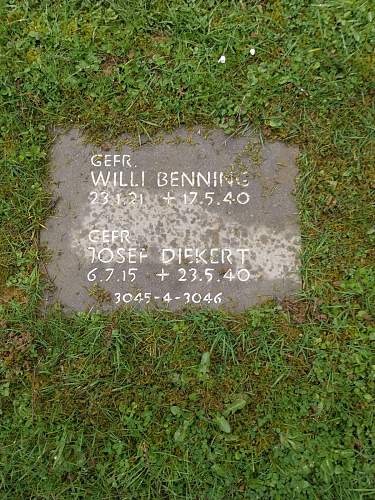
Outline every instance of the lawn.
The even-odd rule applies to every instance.
[[[365,499],[375,497],[374,354],[370,344],[375,340],[374,202],[374,131],[375,3],[367,0],[287,1],[181,0],[47,1],[19,0],[0,3],[1,138],[0,177],[0,488],[1,498],[202,498],[206,499],[259,498]],[[79,127],[100,144],[122,132],[151,135],[181,125],[199,124],[222,128],[231,135],[252,127],[266,140],[281,140],[300,146],[297,195],[302,233],[302,293],[293,299],[268,303],[239,315],[202,310],[138,312],[126,309],[110,314],[78,314],[67,317],[56,307],[43,313],[39,306],[46,280],[38,234],[54,207],[48,187],[49,153],[55,127]],[[226,55],[226,64],[217,63],[221,55]]]

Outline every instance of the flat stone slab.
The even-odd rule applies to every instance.
[[[193,305],[239,311],[273,297],[281,298],[300,290],[299,261],[300,235],[293,191],[297,170],[295,162],[298,150],[279,142],[260,144],[254,136],[228,137],[218,130],[181,129],[140,145],[123,138],[116,146],[107,144],[100,147],[87,143],[76,129],[57,135],[52,151],[52,180],[56,209],[41,233],[41,243],[47,247],[51,256],[45,265],[53,285],[46,297],[46,304],[58,302],[68,310],[102,309],[107,310],[126,305],[144,308],[161,307],[174,310]]]

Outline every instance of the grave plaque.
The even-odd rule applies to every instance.
[[[46,300],[48,304],[56,300],[68,309],[79,310],[94,308],[110,309],[125,305],[140,307],[167,307],[174,310],[187,306],[200,306],[238,311],[267,299],[289,295],[299,289],[298,257],[300,241],[297,212],[293,196],[297,149],[278,142],[261,144],[253,136],[228,137],[220,131],[204,131],[198,128],[189,130],[181,128],[156,140],[137,145],[125,140],[121,143],[100,147],[85,143],[77,129],[57,136],[52,152],[52,180],[56,209],[41,234],[41,242],[49,249],[50,257],[46,263],[47,272],[54,286]]]

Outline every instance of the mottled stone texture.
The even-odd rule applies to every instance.
[[[71,311],[92,308],[110,309],[126,304],[138,307],[168,307],[174,310],[191,304],[237,311],[271,298],[289,295],[301,288],[298,257],[300,242],[297,212],[293,195],[295,178],[297,149],[278,142],[261,145],[252,136],[228,138],[220,131],[189,130],[182,128],[157,140],[136,146],[124,140],[121,145],[101,147],[86,143],[77,130],[57,135],[52,151],[52,188],[57,201],[55,214],[48,220],[40,239],[53,254],[46,264],[53,286],[46,297],[46,304],[57,301]]]

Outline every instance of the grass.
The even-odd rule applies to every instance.
[[[0,486],[1,498],[294,498],[355,499],[374,497],[374,359],[370,344],[374,339],[374,236],[372,199],[374,144],[374,3],[367,1],[213,1],[31,1],[0,2],[1,125],[0,210],[1,451]],[[232,135],[253,125],[265,139],[278,139],[300,145],[298,193],[303,246],[302,262],[303,290],[298,299],[266,304],[236,316],[205,311],[141,313],[125,309],[110,315],[80,314],[67,318],[56,308],[43,315],[37,308],[44,286],[37,235],[53,207],[46,186],[52,126],[80,126],[99,143],[124,131],[153,134],[183,124],[216,125]],[[226,65],[216,62],[225,53]]]

